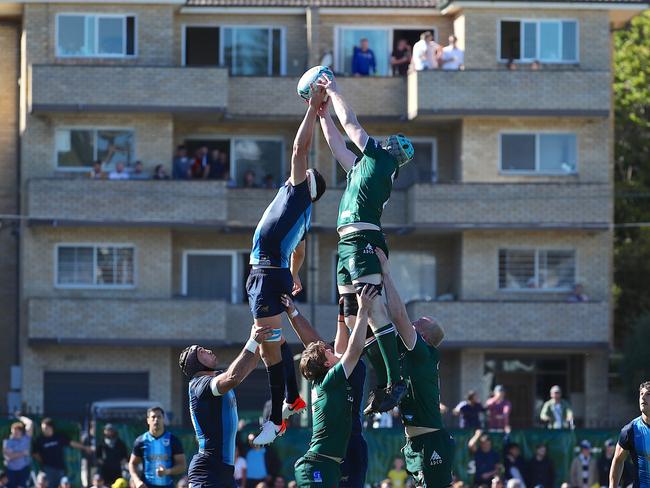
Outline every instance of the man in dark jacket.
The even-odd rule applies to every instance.
[[[536,446],[535,455],[527,462],[525,477],[526,487],[532,487],[541,486],[545,488],[551,488],[554,486],[555,478],[555,474],[554,465],[547,455],[547,447],[543,444],[539,444]]]
[[[128,461],[128,454],[126,446],[119,436],[113,425],[109,423],[105,425],[103,432],[103,438],[102,442],[97,444],[96,453],[96,458],[100,473],[106,485],[111,486],[113,482],[122,476],[122,471]]]

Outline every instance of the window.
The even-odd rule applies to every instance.
[[[119,15],[59,14],[57,18],[57,56],[62,57],[120,57],[135,56],[135,16]]]
[[[577,172],[577,138],[575,134],[555,134],[551,133],[525,134],[501,134],[501,156],[500,167],[503,172],[524,173],[557,174],[572,174]]]
[[[193,140],[187,140],[185,144],[188,150],[188,154],[192,156],[198,147],[207,146],[209,153],[214,149],[218,149],[228,155],[230,167],[230,176],[234,181],[237,187],[243,187],[247,172],[253,172],[254,187],[266,187],[267,176],[276,189],[286,181],[286,176],[284,172],[284,143],[282,139],[248,137],[244,138]]]
[[[106,172],[112,170],[117,163],[122,163],[126,166],[130,166],[134,158],[134,135],[132,130],[118,129],[57,129],[55,133],[55,141],[56,163],[58,169],[67,170],[85,170],[91,167],[96,160],[102,161]]]
[[[499,289],[521,291],[525,290],[550,291],[564,291],[572,289],[575,283],[576,268],[575,250],[500,249],[499,254]]]
[[[578,62],[578,26],[577,21],[542,20],[534,21],[523,20],[519,21],[500,21],[500,59],[506,61],[511,59],[529,62],[536,60],[548,63],[573,63]]]
[[[404,166],[400,168],[398,176],[393,185],[393,189],[406,189],[417,183],[434,183],[437,179],[436,172],[437,164],[437,157],[436,140],[422,140],[412,139],[415,152],[414,159]],[[345,187],[346,183],[346,173],[338,162],[334,159],[335,171],[335,179],[337,187]],[[350,141],[346,141],[346,147],[361,158],[362,154],[355,144]],[[385,139],[382,137],[377,140]]]
[[[57,260],[56,267],[56,284],[60,287],[71,287],[130,288],[134,287],[134,247],[127,245],[58,245],[56,251]]]
[[[227,251],[185,251],[183,255],[183,273],[182,294],[188,297],[217,300],[223,300],[233,303],[242,303],[242,282],[239,278],[244,272],[244,261],[240,255],[249,253],[242,251]]]
[[[211,66],[218,65],[227,66],[232,76],[268,76],[285,74],[285,61],[284,32],[283,28],[265,27],[197,27],[187,26],[185,30],[184,64],[188,66]]]

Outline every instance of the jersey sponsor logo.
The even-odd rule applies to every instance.
[[[170,439],[168,438],[163,438],[162,441],[163,446],[168,447],[170,444]]]
[[[443,459],[442,458],[437,452],[438,451],[433,451],[433,452],[430,459],[430,464],[433,465],[439,465],[443,463]]]
[[[259,259],[257,264],[261,266],[271,266],[271,260],[269,259]]]
[[[353,270],[355,267],[355,260],[354,258],[350,258],[348,261],[348,266],[349,270]]]
[[[375,254],[375,251],[372,245],[371,244],[367,244],[363,251],[363,254]]]
[[[413,420],[413,415],[404,415],[405,419],[410,422],[411,421]]]
[[[313,474],[313,481],[317,483],[322,483],[323,481],[322,476],[320,471],[314,471]]]

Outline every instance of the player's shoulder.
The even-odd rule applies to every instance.
[[[142,445],[149,441],[151,437],[148,433],[149,432],[145,432],[137,437],[134,442],[134,447],[138,445]]]

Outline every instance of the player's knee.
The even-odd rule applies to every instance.
[[[344,317],[355,316],[358,314],[358,304],[355,293],[345,293],[341,296],[343,296],[343,313]]]

